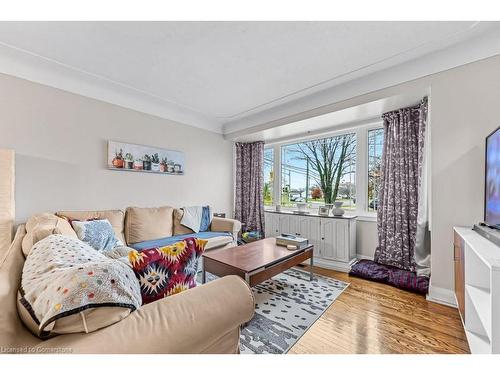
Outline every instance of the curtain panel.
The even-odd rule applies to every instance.
[[[379,204],[377,212],[378,246],[375,252],[375,261],[379,263],[394,266],[406,270],[416,272],[415,250],[420,191],[422,184],[425,133],[427,113],[427,98],[424,98],[420,105],[390,112],[383,115],[384,131],[384,144],[381,165],[381,186],[379,194]]]
[[[263,184],[264,176],[263,168],[264,156],[264,142],[255,142],[249,143],[235,142],[236,156],[235,197],[235,218],[241,222],[244,231],[257,231],[263,234],[265,229],[264,218]]]

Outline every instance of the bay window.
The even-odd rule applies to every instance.
[[[343,201],[343,208],[359,215],[373,217],[378,205],[378,193],[380,186],[380,167],[383,143],[383,128],[378,127],[362,127],[322,137],[306,139],[266,146],[264,154],[264,200],[265,206],[280,204],[284,209],[295,207],[297,203],[306,203],[311,210],[320,206],[337,201]]]

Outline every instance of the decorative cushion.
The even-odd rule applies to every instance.
[[[425,276],[418,276],[414,273],[391,266],[380,264],[370,260],[360,260],[352,266],[349,275],[387,284],[394,286],[401,289],[410,291],[421,294],[427,294],[429,285],[429,278]]]
[[[22,242],[22,250],[25,256],[28,256],[33,246],[40,241],[52,234],[60,234],[77,239],[77,235],[69,223],[65,220],[53,214],[47,213],[42,214],[37,214],[30,217],[27,222],[25,227],[27,232]]]
[[[149,208],[128,207],[126,211],[125,224],[125,237],[128,245],[135,243],[166,237],[173,235],[173,213],[174,209],[172,207],[164,206],[165,207]]]
[[[165,297],[178,293],[196,286],[196,276],[199,259],[205,248],[207,241],[190,237],[174,244],[162,247],[146,249],[138,251],[133,249],[129,254],[129,259],[140,285],[143,305]]]
[[[96,250],[100,251],[103,250],[109,250],[119,246],[123,246],[120,240],[117,239],[110,223],[107,219],[102,220],[79,221],[73,220],[71,223],[79,239],[86,243]]]
[[[47,337],[55,334],[85,332],[91,332],[117,322],[139,307],[142,303],[139,285],[130,265],[108,258],[80,240],[60,235],[50,235],[33,246],[31,253],[24,264],[18,298],[18,309],[20,317],[34,334],[40,337]]]
[[[64,218],[71,221],[73,220],[84,221],[99,219],[108,219],[113,228],[116,236],[122,243],[125,243],[124,230],[124,223],[125,215],[123,211],[119,210],[104,210],[102,211],[62,211],[56,212],[56,215]]]
[[[174,221],[173,229],[173,235],[178,235],[191,234],[195,232],[189,228],[188,228],[181,224],[181,221],[184,214],[184,211],[181,209],[174,209],[174,217],[173,223]]]

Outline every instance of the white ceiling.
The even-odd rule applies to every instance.
[[[500,24],[491,22],[222,22],[0,22],[0,72],[11,74],[196,126],[228,134],[283,115],[282,110],[289,103],[288,114],[293,112],[292,104],[328,89],[333,90],[340,85],[389,68],[499,31]]]

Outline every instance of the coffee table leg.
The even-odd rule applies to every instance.
[[[245,280],[250,286],[250,277],[248,273],[245,273]]]
[[[313,281],[313,264],[314,266],[313,256],[311,256],[310,261],[310,281]]]
[[[202,259],[202,284],[205,284],[206,282],[206,277],[205,264],[203,256]]]

